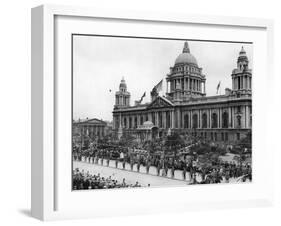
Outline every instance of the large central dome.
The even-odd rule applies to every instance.
[[[183,52],[176,58],[175,65],[178,64],[191,64],[197,66],[198,66],[196,58],[191,54],[190,55],[190,50],[187,42],[185,42],[184,45]]]

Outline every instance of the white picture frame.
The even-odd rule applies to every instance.
[[[32,187],[31,213],[33,217],[43,220],[50,220],[76,218],[85,218],[101,216],[109,216],[181,211],[211,208],[227,208],[272,205],[273,199],[273,179],[262,173],[264,169],[272,172],[273,150],[269,148],[266,138],[267,134],[266,117],[272,103],[266,99],[272,92],[266,83],[267,79],[273,81],[272,65],[273,59],[273,24],[272,20],[233,17],[203,16],[166,13],[141,12],[106,10],[65,6],[43,5],[32,9]],[[253,123],[253,132],[257,132],[253,142],[256,147],[265,150],[262,155],[258,150],[254,162],[256,173],[262,175],[250,185],[224,185],[227,187],[217,186],[193,186],[188,188],[160,188],[119,191],[92,191],[71,193],[71,188],[63,188],[64,181],[59,179],[58,172],[62,167],[61,160],[65,153],[58,153],[56,135],[56,128],[58,124],[56,98],[61,88],[55,75],[57,71],[56,66],[57,62],[55,57],[58,47],[55,41],[56,34],[61,27],[56,27],[56,21],[57,17],[70,17],[74,19],[88,19],[100,21],[106,19],[112,21],[125,21],[131,23],[151,23],[164,25],[168,24],[172,25],[176,24],[185,25],[218,27],[223,30],[233,27],[246,30],[255,30],[262,33],[263,39],[254,46],[259,49],[259,43],[263,44],[261,48],[265,56],[266,62],[262,62],[262,68],[256,70],[253,74],[261,74],[256,80],[254,89],[258,90],[264,83],[265,85],[262,95],[256,94],[256,110],[257,116]],[[122,202],[121,206],[109,206],[101,201],[106,200],[113,200],[118,203]],[[87,204],[81,208],[81,203],[90,202],[92,198],[96,200],[95,205]],[[68,189],[70,193],[62,198],[64,189]],[[216,197],[217,192],[221,194],[221,198]],[[234,196],[228,199],[229,192]],[[61,204],[58,209],[58,199]],[[66,155],[64,159],[70,159]],[[189,194],[195,198],[189,198]],[[70,206],[69,210],[64,206]],[[263,103],[263,108],[259,107]],[[144,200],[146,196],[149,200]],[[166,198],[161,200],[161,196]],[[126,198],[123,197],[126,192]]]

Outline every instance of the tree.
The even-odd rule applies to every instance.
[[[135,144],[135,140],[134,136],[133,136],[129,134],[125,134],[119,139],[121,140],[117,143],[121,146],[131,147]]]
[[[181,148],[180,147],[184,145],[184,141],[181,136],[177,133],[173,133],[172,135],[166,137],[165,141],[164,142],[165,146],[169,148],[169,150],[173,152],[175,156],[177,151],[177,150]]]

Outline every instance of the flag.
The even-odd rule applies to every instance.
[[[141,98],[139,102],[141,103],[143,99],[146,95],[146,93],[145,91]]]
[[[158,93],[160,93],[158,92],[162,90],[163,81],[163,79],[154,87],[157,92]]]
[[[221,82],[220,80],[217,86],[217,92],[216,92],[218,95],[218,91],[220,88]]]

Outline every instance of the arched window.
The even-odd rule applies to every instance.
[[[156,113],[152,112],[152,122],[155,126],[155,114]]]
[[[127,120],[128,119],[124,118],[124,126],[126,129],[127,125]]]
[[[184,128],[188,128],[189,126],[189,119],[188,114],[185,114],[184,117]]]
[[[212,116],[212,128],[217,128],[218,126],[218,118],[216,113],[213,113]]]
[[[119,128],[119,117],[115,117],[116,121],[115,119],[115,128]]]
[[[158,122],[159,128],[162,128],[162,112],[160,112],[158,116],[160,116],[158,118]]]
[[[205,113],[203,113],[202,118],[202,128],[207,128],[207,114]]]
[[[198,116],[199,115],[195,114],[192,116],[193,124],[193,128],[198,128]]]
[[[222,116],[222,127],[224,128],[228,128],[228,113],[226,112],[224,112]]]
[[[241,125],[241,116],[239,114],[237,117],[237,125],[240,129]]]
[[[170,113],[168,112],[166,112],[166,122],[167,128],[170,128]]]

